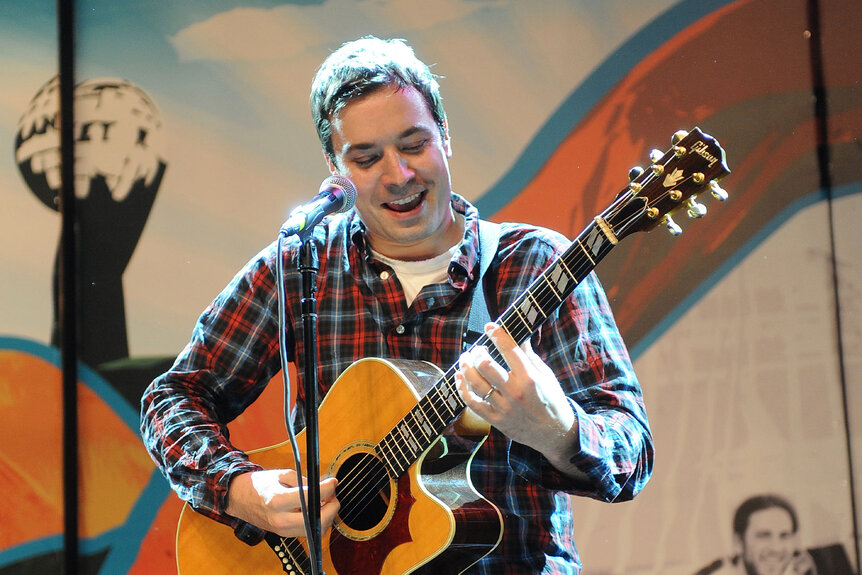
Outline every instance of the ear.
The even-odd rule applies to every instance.
[[[322,152],[329,171],[331,175],[339,175],[338,171],[331,159],[324,149]]]
[[[448,121],[444,119],[443,124],[443,138],[442,145],[448,159],[452,157],[452,147],[451,138],[448,126]]]
[[[742,539],[738,534],[734,533],[733,539],[734,557],[742,557],[744,553],[744,543]]]

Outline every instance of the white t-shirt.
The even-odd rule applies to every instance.
[[[458,249],[460,244],[455,244],[446,252],[427,260],[409,261],[394,260],[371,250],[376,258],[392,267],[403,288],[408,306],[410,306],[417,295],[424,286],[446,281],[448,274],[448,265]]]

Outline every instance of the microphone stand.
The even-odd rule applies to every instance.
[[[304,409],[306,440],[306,460],[308,491],[308,511],[310,530],[308,544],[312,572],[322,574],[322,554],[320,506],[319,433],[318,429],[316,347],[317,316],[315,295],[317,274],[319,270],[319,261],[316,247],[310,236],[315,226],[311,226],[298,235],[301,239],[300,256],[297,264],[302,280],[302,289],[301,312],[303,328],[304,356],[304,376],[305,402]]]

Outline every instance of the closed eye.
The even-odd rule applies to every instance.
[[[379,158],[378,154],[373,156],[359,157],[352,160],[357,165],[362,168],[366,168],[372,166]]]
[[[418,153],[422,151],[428,143],[428,139],[423,139],[416,143],[402,146],[402,150],[408,153]]]

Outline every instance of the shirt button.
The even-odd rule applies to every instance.
[[[383,271],[379,276],[381,280],[385,281],[389,279],[390,275],[391,274],[387,271]]]
[[[405,333],[406,329],[405,329],[404,325],[398,325],[395,329],[396,333],[400,335]]]

